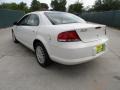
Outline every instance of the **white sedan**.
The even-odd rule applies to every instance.
[[[106,52],[106,47],[108,39],[106,36],[106,27],[105,25],[101,25],[93,24],[88,23],[79,17],[69,13],[64,12],[48,11],[39,11],[35,12],[32,12],[23,16],[18,22],[14,23],[14,25],[12,29],[12,35],[14,42],[20,42],[35,52],[37,59],[37,60],[41,66],[45,67],[48,66],[51,61],[54,61],[62,64],[69,65],[73,65],[83,63],[94,59],[95,58],[100,56]]]

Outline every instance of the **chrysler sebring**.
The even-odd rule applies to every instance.
[[[73,65],[82,63],[87,62],[96,58],[100,56],[106,52],[106,47],[108,39],[106,36],[106,27],[105,25],[91,24],[86,22],[86,21],[79,17],[75,15],[68,13],[64,12],[50,11],[38,11],[36,12],[32,12],[25,15],[17,22],[15,22],[13,27],[12,30],[12,36],[13,40],[15,43],[20,42],[35,52],[37,60],[40,65],[44,67],[48,66],[51,61],[54,61],[62,64],[69,65]]]

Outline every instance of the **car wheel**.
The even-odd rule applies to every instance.
[[[13,29],[12,32],[12,38],[13,42],[18,43],[18,41],[15,36]]]
[[[48,54],[46,49],[45,48],[41,43],[37,43],[37,45],[35,47],[35,52],[38,63],[43,67],[46,67],[50,65],[51,61]]]

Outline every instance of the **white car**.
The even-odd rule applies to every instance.
[[[73,65],[78,64],[92,60],[95,58],[100,56],[105,53],[108,39],[106,36],[106,27],[105,25],[101,25],[93,24],[88,23],[79,17],[69,13],[64,12],[50,11],[38,11],[36,12],[32,12],[22,17],[18,22],[14,23],[14,25],[12,29],[12,35],[14,42],[20,42],[35,52],[36,56],[38,61],[41,66],[45,67],[49,65],[50,61],[54,61],[62,64],[69,65]]]

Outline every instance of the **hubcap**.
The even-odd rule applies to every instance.
[[[45,61],[45,57],[43,49],[39,46],[37,46],[36,51],[36,55],[39,62],[39,63],[43,64]]]

